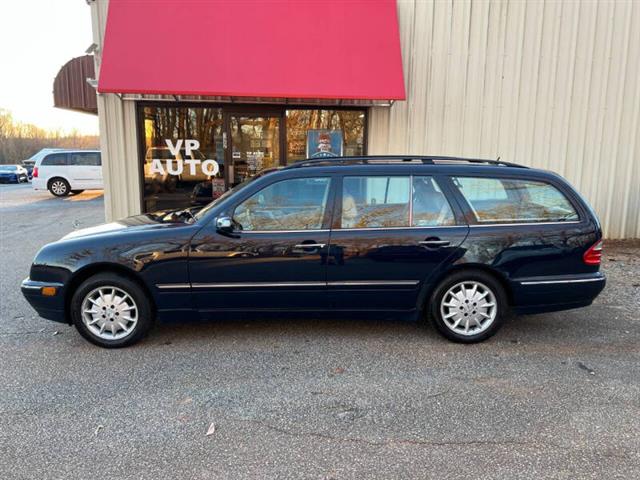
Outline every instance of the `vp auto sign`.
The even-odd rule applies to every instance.
[[[200,144],[198,140],[194,139],[177,139],[175,146],[171,139],[165,139],[165,142],[174,159],[152,159],[151,162],[150,172],[159,174],[164,176],[165,174],[174,175],[182,175],[187,164],[188,166],[190,175],[194,176],[198,174],[198,168],[205,175],[213,177],[219,173],[219,165],[215,160],[211,159],[202,160],[197,158],[193,158],[192,151],[198,151]],[[184,147],[185,158],[181,158],[181,151]]]

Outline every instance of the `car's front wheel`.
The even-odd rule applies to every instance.
[[[50,181],[49,186],[49,190],[54,196],[61,197],[67,196],[70,192],[70,185],[65,179],[61,178],[55,178]]]
[[[475,343],[485,340],[495,334],[502,325],[507,304],[506,296],[503,288],[497,280],[491,275],[482,271],[461,271],[451,275],[441,282],[433,293],[429,307],[429,315],[433,324],[440,333],[450,340],[463,343]]]
[[[73,322],[81,335],[90,342],[105,348],[115,348],[129,346],[141,340],[149,331],[153,322],[153,311],[145,292],[136,282],[124,276],[113,273],[102,273],[91,277],[84,281],[73,294],[71,305],[71,314]]]

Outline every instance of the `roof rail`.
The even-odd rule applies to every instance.
[[[399,164],[420,162],[424,164],[455,163],[479,164],[503,166],[522,168],[529,168],[525,166],[499,160],[486,159],[431,155],[427,156],[417,155],[373,155],[369,156],[356,156],[330,157],[302,160],[284,168],[296,168],[316,166],[383,164]]]

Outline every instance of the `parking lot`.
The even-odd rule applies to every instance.
[[[1,260],[0,300],[0,478],[289,478],[293,479],[520,478],[638,478],[640,474],[640,243],[608,243],[603,262],[609,285],[593,306],[580,310],[510,319],[497,335],[485,343],[465,346],[444,341],[434,330],[391,318],[232,319],[204,324],[186,318],[184,324],[158,325],[142,344],[123,350],[104,350],[88,344],[70,327],[40,319],[22,297],[19,287],[38,248],[73,230],[104,221],[102,192],[88,192],[62,199],[31,190],[30,185],[0,185]]]

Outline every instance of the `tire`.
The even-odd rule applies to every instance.
[[[489,338],[497,332],[503,324],[508,303],[505,292],[501,284],[491,275],[485,272],[477,270],[468,270],[454,273],[443,280],[432,293],[427,312],[432,324],[441,335],[452,341],[462,343],[475,343],[483,341]]]
[[[70,306],[70,312],[73,323],[79,332],[85,339],[94,344],[106,348],[119,348],[133,345],[146,336],[153,324],[153,310],[145,292],[136,282],[124,276],[113,273],[102,273],[93,276],[84,281],[73,294]]]
[[[63,197],[69,195],[70,191],[70,185],[65,179],[58,177],[49,180],[48,190],[55,196],[58,197]]]
[[[71,190],[71,194],[76,195],[81,193],[84,192],[84,189],[77,189],[75,190]]]

